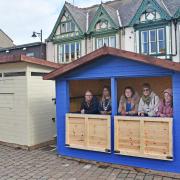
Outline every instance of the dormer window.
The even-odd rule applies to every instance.
[[[149,12],[151,13],[146,13],[146,19],[149,20],[154,20],[155,18],[155,13],[153,12]]]
[[[70,20],[70,16],[69,16],[68,12],[65,11],[64,14],[61,19],[61,22],[64,22]]]
[[[148,9],[141,15],[140,20],[140,22],[153,21],[157,20],[161,18],[160,14],[156,11],[152,9]]]
[[[60,25],[61,35],[63,33],[74,32],[75,30],[75,24],[70,16],[66,11],[61,19],[61,24]]]
[[[75,30],[75,23],[72,21],[68,21],[70,22],[63,22],[61,25],[61,33],[63,33],[74,32]]]
[[[69,20],[70,18],[69,14],[66,12],[65,11],[66,20]]]
[[[108,27],[108,21],[106,20],[101,20],[97,22],[96,26],[96,30],[107,29]]]

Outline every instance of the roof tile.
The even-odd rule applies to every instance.
[[[0,64],[14,63],[25,62],[34,64],[48,67],[54,68],[56,69],[62,66],[62,65],[52,62],[37,58],[25,56],[26,55],[2,55],[4,56],[0,56]]]

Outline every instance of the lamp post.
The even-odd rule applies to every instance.
[[[41,59],[43,55],[42,48],[42,40],[43,42],[42,37],[42,30],[41,28],[40,32],[36,32],[34,31],[32,35],[33,38],[39,37],[41,41],[40,52],[40,57]]]
[[[42,30],[41,28],[40,32],[36,32],[34,31],[32,35],[33,38],[39,37],[41,41],[42,44]]]

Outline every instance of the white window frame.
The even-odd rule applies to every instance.
[[[110,36],[109,39],[109,46],[112,47],[113,47],[111,43],[111,38],[114,38],[115,42],[115,47],[113,48],[116,48],[116,36],[114,35],[115,36]]]
[[[63,63],[69,63],[71,58],[70,53],[71,55],[70,51],[71,53],[71,47],[70,43],[66,43],[65,45],[64,43],[64,60],[65,62]],[[69,60],[66,60],[66,45],[68,45],[69,53],[67,53],[69,57]]]
[[[111,44],[111,40],[110,42],[111,38],[114,38],[115,42],[115,47],[113,48],[116,48],[116,36],[114,35],[112,36],[106,36],[98,38],[96,38],[96,49],[102,48],[100,46],[99,48],[99,40],[102,40],[103,44],[102,42],[102,47],[104,46],[105,40],[106,39],[108,39],[108,44],[106,44],[106,46],[113,47]]]
[[[166,43],[165,32],[165,28],[161,27],[163,28],[158,28],[147,30],[145,30],[141,31],[140,35],[141,37],[141,41],[139,45],[140,45],[141,49],[141,53],[144,54],[151,54],[149,55],[163,54],[160,51],[159,42],[164,42],[165,50],[166,52]],[[151,43],[154,42],[156,43],[156,52],[151,52]],[[155,31],[155,41],[151,41],[151,36],[150,38],[151,34],[150,36],[151,31]],[[143,34],[145,31],[148,35],[147,42],[143,41]],[[163,30],[163,40],[159,40],[159,30]],[[146,53],[144,53],[144,44],[147,43],[148,47],[148,52]]]
[[[97,49],[103,47],[104,43],[104,39],[102,38],[97,38],[96,41],[96,45]],[[99,41],[102,40],[102,45],[103,46],[99,47]]]
[[[157,29],[151,29],[153,30],[149,30],[149,54],[157,54]],[[156,45],[156,51],[154,52],[151,51],[151,43],[155,43]],[[155,39],[153,42],[151,39],[151,32],[155,32]]]
[[[75,53],[74,51],[75,55],[75,59],[73,60],[79,59],[77,58],[81,57],[81,43],[78,41],[75,42],[71,42],[58,45],[58,62],[64,64],[66,64],[72,62],[71,55],[71,44],[75,43],[73,44],[75,44]],[[66,60],[65,47],[68,43],[69,49],[69,59],[68,61]],[[77,57],[77,46],[79,43],[79,57]],[[63,49],[63,53],[62,51]],[[64,60],[63,58],[64,56]]]
[[[164,28],[161,28],[157,29],[157,47],[158,53],[162,53],[160,51],[160,42],[162,42],[166,43],[165,40],[165,29]],[[163,40],[159,40],[159,31],[162,30],[163,30]],[[166,44],[164,44],[164,45],[166,49]]]
[[[81,43],[77,41],[75,45],[75,60],[81,57]],[[79,44],[79,57],[77,57],[77,44]]]
[[[65,22],[67,21],[61,23],[60,27],[61,25],[60,29],[61,27],[61,30],[60,30],[62,34],[66,33],[75,32],[76,31],[76,27],[75,23],[71,20],[69,21]],[[62,32],[62,25],[63,23],[65,26],[65,32]],[[72,30],[72,22],[74,25],[74,30]],[[68,31],[68,25],[69,23],[69,28],[70,28]]]
[[[141,52],[144,54],[148,54],[149,50],[149,39],[148,41],[149,38],[148,31],[141,31]],[[142,39],[145,39],[143,37],[143,33],[147,32],[145,33],[147,33],[147,42],[143,41],[142,43]],[[145,42],[147,45],[147,53],[144,52],[144,46]]]

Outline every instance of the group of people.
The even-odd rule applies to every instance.
[[[144,83],[142,87],[142,96],[140,97],[138,93],[131,87],[129,86],[125,88],[123,93],[119,101],[118,114],[124,116],[135,116],[164,117],[172,117],[173,115],[173,98],[172,89],[169,88],[163,91],[163,98],[161,101],[157,94],[152,91],[150,84],[146,83]],[[105,86],[103,89],[102,96],[99,102],[96,97],[95,97],[90,89],[85,92],[85,96],[84,100],[81,105],[81,113],[84,114],[102,114],[106,115],[111,114],[112,107],[111,96],[110,90],[108,86]]]

